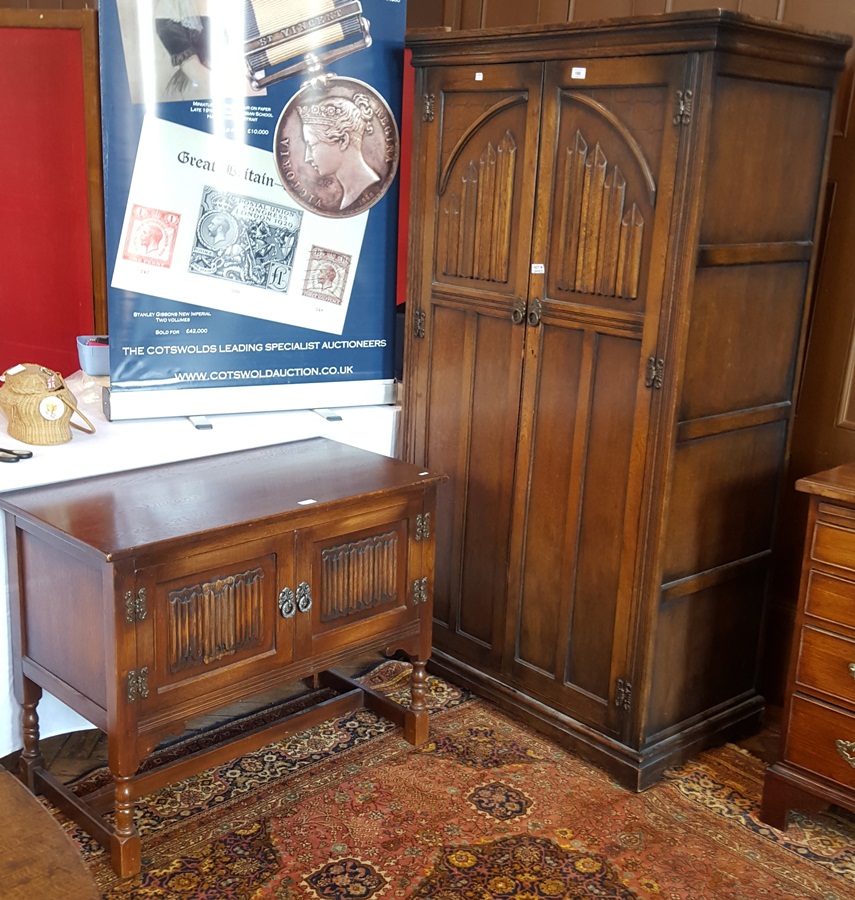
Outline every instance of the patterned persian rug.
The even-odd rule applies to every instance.
[[[756,818],[763,777],[763,762],[733,746],[721,747],[669,772],[660,784],[640,795],[619,788],[609,777],[481,701],[436,678],[428,678],[432,739],[420,748],[412,748],[393,725],[364,710],[324,724],[172,786],[138,802],[138,826],[142,835],[142,874],[124,881],[113,874],[107,855],[85,833],[52,810],[80,846],[105,898],[375,900],[430,898],[437,900],[558,900],[562,898],[649,898],[657,900],[754,900],[758,898],[842,900],[855,897],[855,824],[849,817],[792,815],[786,834],[767,827]],[[409,666],[388,661],[363,678],[375,689],[406,697]],[[85,780],[96,783],[104,774],[96,771]]]

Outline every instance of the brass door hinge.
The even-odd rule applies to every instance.
[[[138,673],[134,670],[129,671],[127,677],[127,698],[128,702],[135,702],[138,698],[145,699],[149,696],[148,674],[149,672],[148,667],[142,667]]]
[[[141,587],[135,596],[132,591],[127,591],[125,595],[126,611],[126,620],[130,625],[137,621],[144,621],[147,615],[147,600],[146,587]]]
[[[426,603],[428,599],[428,581],[427,577],[414,580],[412,587],[412,594],[413,604],[417,606]]]
[[[421,309],[416,308],[413,313],[413,331],[415,339],[423,339],[425,336],[425,312]]]
[[[423,121],[427,123],[432,123],[435,118],[435,93],[425,93],[423,99],[424,103],[423,116]]]
[[[415,540],[418,542],[430,539],[430,527],[431,514],[429,513],[419,514],[416,517],[416,523]]]
[[[693,92],[689,89],[682,91],[677,91],[676,95],[675,114],[673,120],[674,125],[681,126],[686,126],[691,123],[693,102]]]
[[[647,367],[645,383],[646,388],[661,389],[663,384],[664,366],[664,360],[661,358],[650,357],[647,362]]]

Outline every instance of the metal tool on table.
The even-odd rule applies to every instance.
[[[32,451],[24,450],[19,450],[0,448],[0,462],[9,463],[14,463],[24,459],[30,459],[33,455]]]

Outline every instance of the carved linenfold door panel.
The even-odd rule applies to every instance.
[[[460,179],[460,183],[449,186],[442,210],[446,253],[443,274],[502,284],[507,283],[509,271],[510,243],[512,229],[511,218],[516,179],[519,175],[516,164],[516,143],[511,130],[507,130],[496,146],[488,141],[479,161],[469,160]]]
[[[127,627],[137,629],[137,672],[144,672],[143,682],[129,686],[129,700],[137,693],[142,712],[190,702],[206,679],[232,678],[235,683],[247,683],[255,673],[269,666],[272,657],[282,666],[293,661],[293,626],[279,614],[278,591],[293,578],[293,534],[290,541],[259,541],[232,548],[227,554],[184,557],[167,565],[141,570],[137,575],[135,596],[127,599]]]
[[[442,563],[436,569],[434,633],[442,632],[441,644],[479,665],[488,656],[497,666],[501,655],[510,529],[509,511],[517,435],[528,283],[541,94],[542,67],[538,62],[436,71],[427,91],[436,98],[436,123],[425,151],[424,169],[437,202],[431,216],[420,223],[427,248],[422,260],[431,287],[422,300],[425,340],[412,342],[412,353],[423,359],[414,372],[415,388],[424,398],[409,429],[419,456],[451,477],[438,494],[436,552]]]
[[[687,78],[685,57],[649,57],[642,60],[610,60],[607,66],[597,61],[587,66],[585,80],[575,83],[570,65],[560,62],[548,67],[544,119],[555,119],[555,128],[544,128],[538,186],[539,242],[533,254],[547,264],[546,301],[591,305],[623,314],[646,312],[648,291],[659,291],[656,284],[648,285],[654,229],[666,229],[673,188],[673,174],[680,129],[674,125],[674,99]]]
[[[435,226],[437,243],[435,286],[446,285],[483,292],[490,298],[512,299],[525,294],[533,201],[533,180],[537,146],[537,122],[540,111],[540,67],[537,63],[512,66],[471,67],[469,71],[445,78],[432,92],[439,100],[440,133],[436,159],[438,218]]]
[[[575,291],[630,300],[637,299],[644,230],[644,216],[635,202],[627,209],[626,179],[617,165],[610,165],[599,141],[590,149],[581,130],[577,129],[572,146],[566,149],[561,182],[562,198],[557,247],[562,251],[559,261],[557,285],[563,291]]]
[[[297,539],[297,570],[302,602],[295,592],[297,653],[301,656],[327,652],[350,641],[356,642],[393,626],[401,629],[418,622],[422,610],[420,588],[407,579],[408,572],[417,574],[419,580],[429,574],[421,566],[421,549],[430,539],[431,529],[418,528],[422,512],[421,499],[417,498],[377,510],[361,512],[351,527],[347,520],[300,530]]]
[[[641,60],[592,61],[583,84],[575,85],[570,64],[547,65],[532,261],[545,261],[544,274],[532,274],[530,292],[541,300],[537,327],[528,327],[516,472],[505,669],[520,683],[599,729],[618,733],[620,708],[611,701],[616,682],[628,666],[626,646],[636,560],[636,540],[651,407],[659,392],[647,387],[643,363],[657,348],[664,273],[649,261],[666,256],[680,129],[673,124],[673,99],[686,78],[684,58],[651,57]]]
[[[183,585],[168,592],[169,642],[168,668],[173,672],[211,663],[236,654],[242,650],[260,646],[262,640],[261,625],[263,614],[263,591],[261,587],[265,573],[263,567],[257,566],[211,579]]]

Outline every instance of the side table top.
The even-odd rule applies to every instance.
[[[131,556],[138,550],[239,525],[263,522],[288,514],[306,513],[317,505],[354,502],[354,498],[383,495],[444,480],[444,476],[429,473],[412,464],[324,438],[297,441],[19,490],[0,494],[0,508],[72,540],[78,546],[88,548],[110,560]]]

